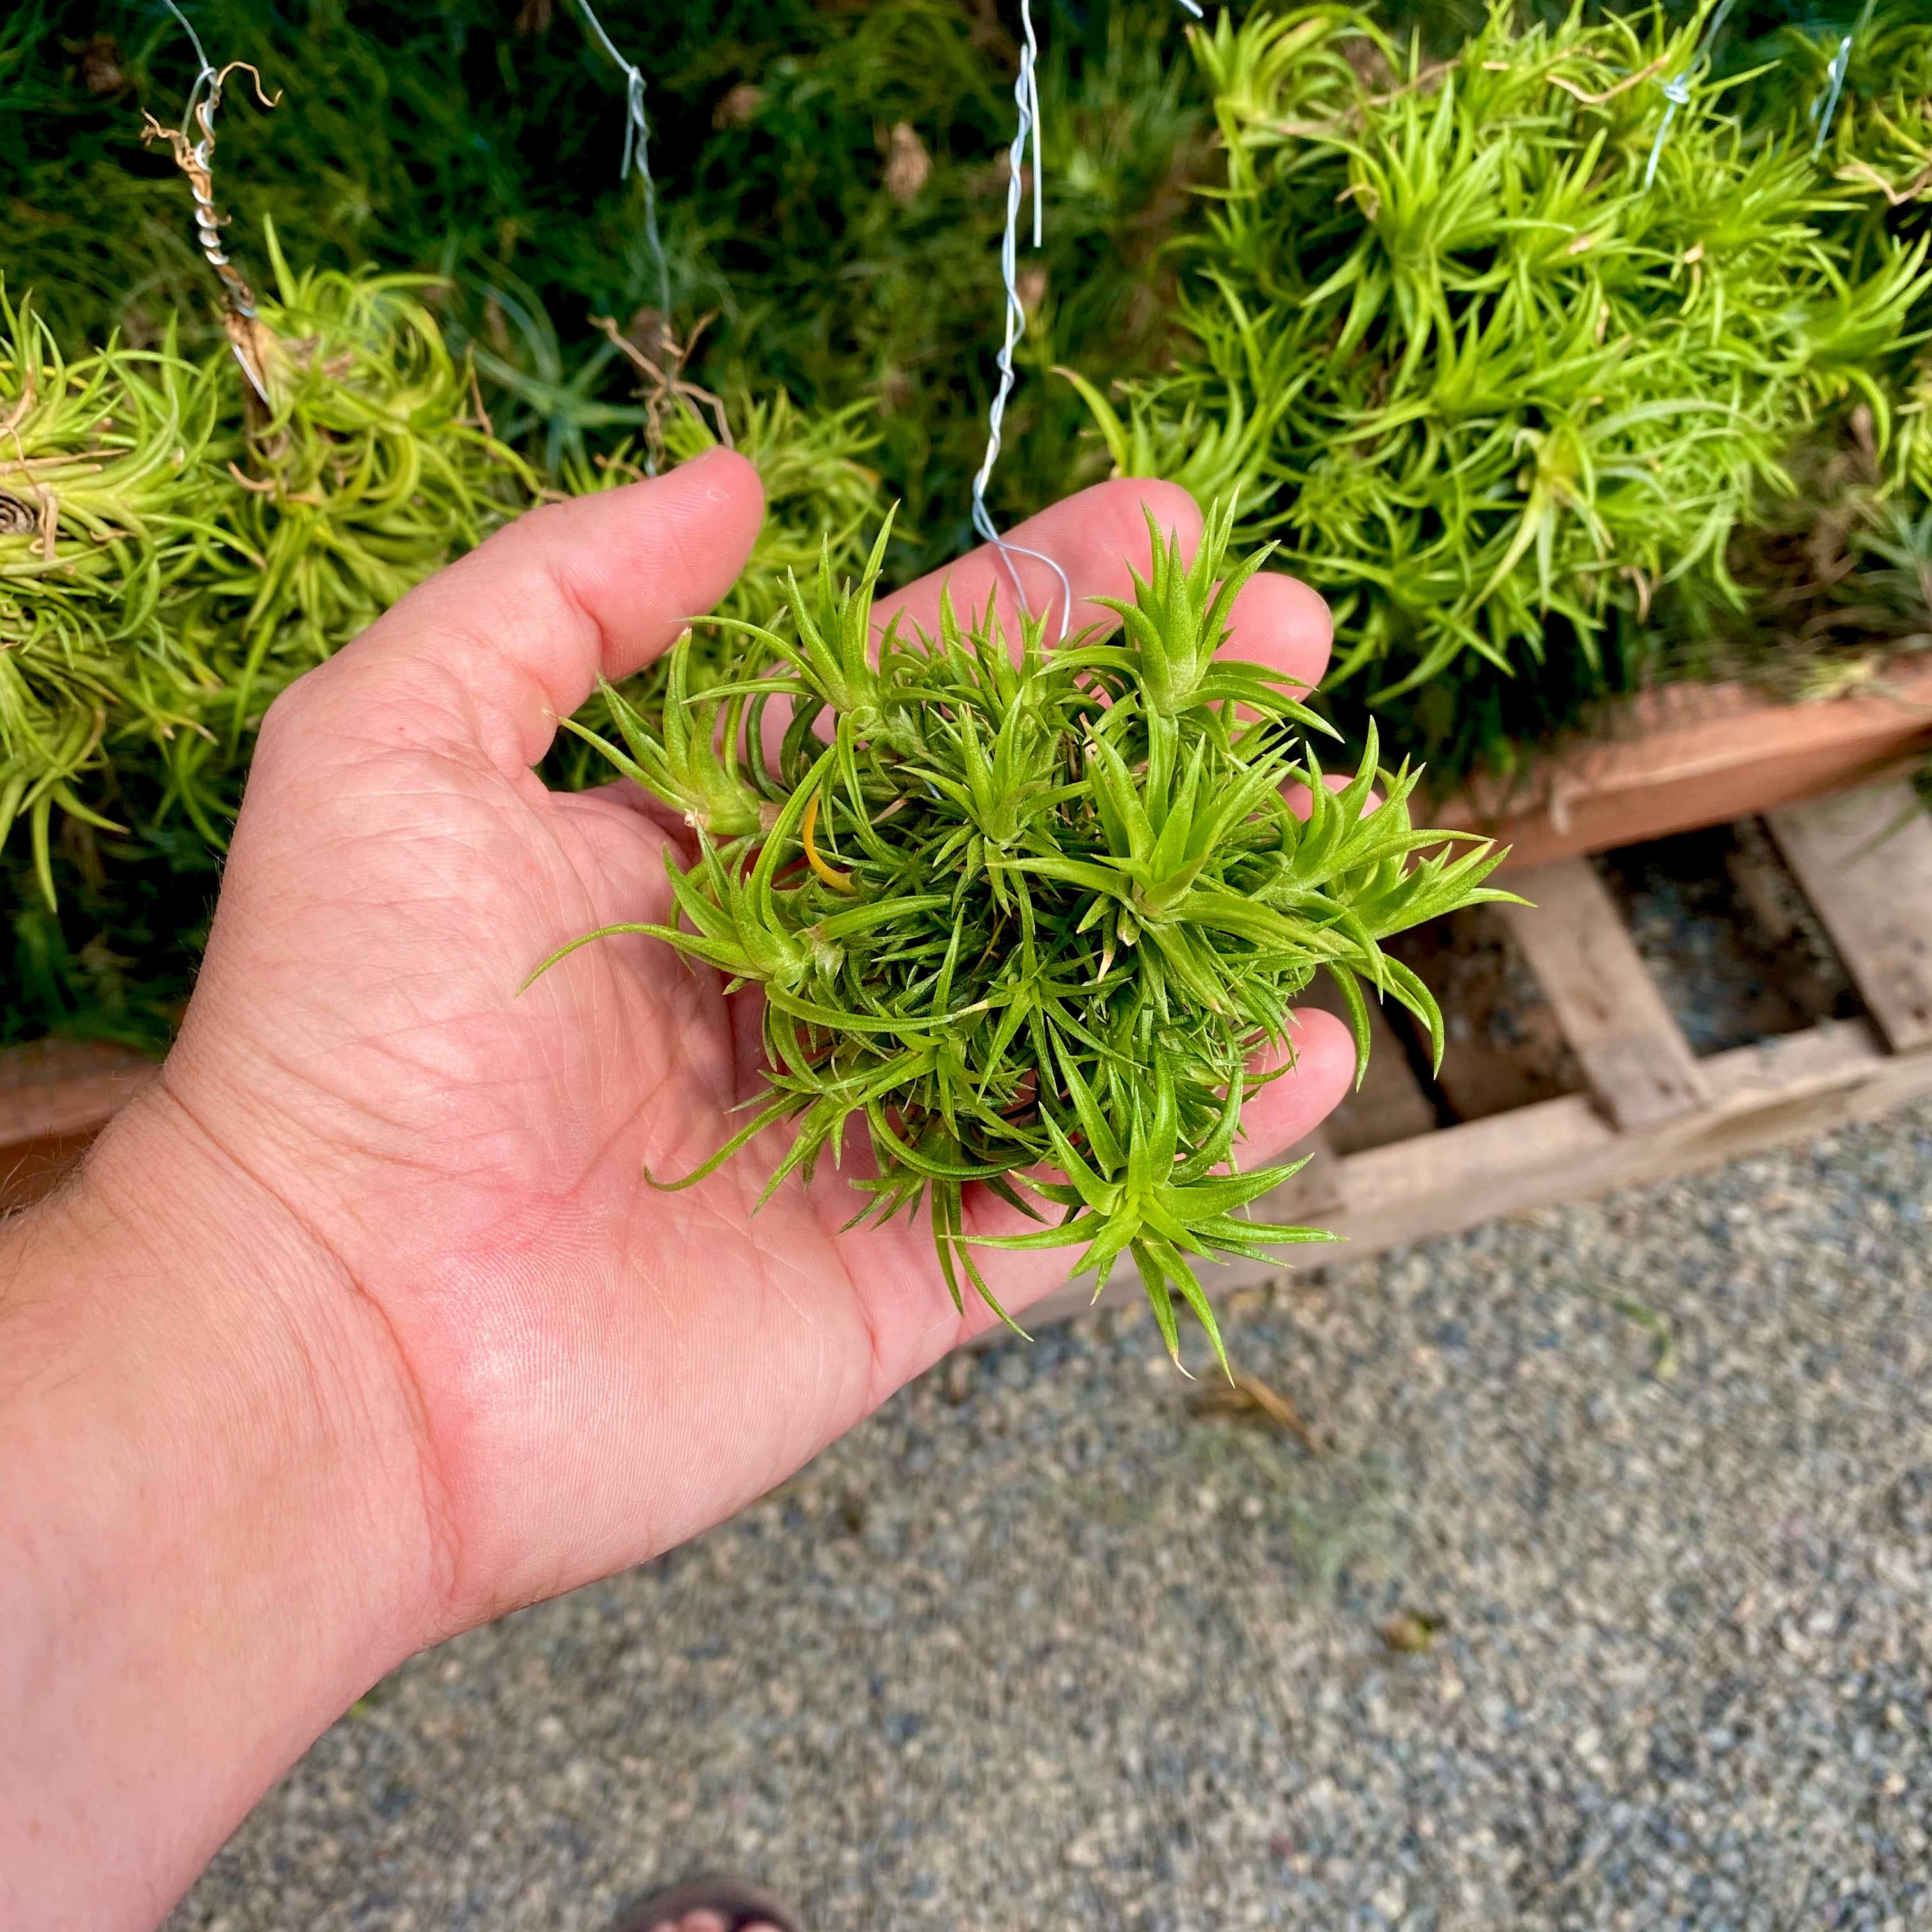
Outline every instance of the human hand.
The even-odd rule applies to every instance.
[[[838,1234],[855,1202],[836,1174],[752,1211],[769,1163],[754,1151],[689,1193],[661,1192],[644,1178],[689,1170],[729,1136],[760,1079],[758,1006],[646,938],[601,941],[517,995],[525,974],[564,941],[607,922],[670,916],[662,848],[681,831],[628,782],[579,796],[549,793],[530,770],[600,672],[615,679],[650,658],[728,587],[753,536],[760,502],[750,466],[720,455],[633,490],[537,512],[417,593],[280,701],[263,733],[202,982],[165,1080],[175,1102],[308,1229],[384,1322],[399,1388],[416,1412],[440,1593],[428,1634],[438,1635],[653,1554],[713,1523],[783,1478],[988,1318],[982,1307],[955,1312],[924,1229],[904,1222]],[[1108,485],[1063,506],[1018,540],[1063,559],[1077,596],[1126,593],[1128,561],[1145,562],[1142,500],[1192,536],[1193,506],[1176,490]],[[1292,1142],[1334,1102],[1353,1059],[1339,1025],[1322,1014],[1304,1027],[1300,1074],[1264,1089],[1247,1118],[1252,1156]],[[1258,586],[1239,614],[1246,645],[1312,682],[1326,654],[1326,617],[1310,595],[1279,578]],[[1018,1310],[1057,1282],[1064,1256],[1000,1256],[995,1288]],[[937,626],[938,582],[927,581],[881,606]],[[985,554],[952,573],[969,602],[994,580]],[[976,1225],[1023,1226],[987,1196]]]
[[[285,1410],[303,1431],[304,1504],[264,1534],[304,1546],[278,1562],[326,1569],[333,1695],[345,1699],[410,1652],[508,1609],[640,1561],[706,1528],[772,1485],[991,1318],[977,1305],[955,1311],[923,1226],[841,1230],[854,1198],[836,1173],[752,1210],[770,1162],[755,1148],[688,1193],[658,1192],[644,1178],[694,1167],[734,1130],[733,1108],[759,1088],[758,1007],[646,938],[611,939],[576,954],[518,996],[525,975],[564,941],[606,923],[668,916],[662,851],[682,831],[628,784],[578,795],[551,794],[531,770],[600,674],[616,680],[645,664],[728,588],[751,545],[761,505],[752,466],[719,452],[650,482],[533,512],[427,584],[274,704],[262,731],[200,982],[156,1088],[108,1134],[81,1186],[118,1226],[184,1228],[184,1203],[220,1236],[220,1285],[198,1296],[194,1321],[220,1336],[228,1413],[260,1432]],[[1129,593],[1128,563],[1145,560],[1143,501],[1191,545],[1200,526],[1192,502],[1168,485],[1120,482],[1084,492],[1034,520],[1014,540],[1061,560],[1077,598]],[[1345,1091],[1354,1060],[1346,1028],[1314,1012],[1298,1029],[1298,1067],[1250,1100],[1245,1160],[1268,1157],[1304,1136]],[[1234,648],[1314,682],[1327,662],[1328,619],[1312,592],[1275,575],[1256,579],[1236,606]],[[1060,1279],[1064,1256],[1000,1253],[984,1263],[995,1291],[1018,1313]],[[332,1712],[315,1693],[256,1763],[244,1804]],[[950,573],[962,602],[982,600],[1005,575],[982,551]],[[935,625],[938,579],[880,604]],[[968,1213],[980,1232],[1024,1225],[988,1196]],[[1042,601],[1051,573],[1019,560]]]

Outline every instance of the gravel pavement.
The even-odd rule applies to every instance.
[[[250,1820],[170,1922],[170,1931],[599,1931],[644,1888],[718,1861],[767,1879],[801,1901],[814,1932],[1265,1928],[1921,1928],[1932,1917],[1932,1106],[1798,1149],[1250,1292],[1228,1322],[1237,1361],[1292,1400],[1322,1453],[1256,1418],[1206,1414],[1130,1310],[940,1369],[779,1491],[692,1547],[454,1642],[400,1670],[322,1738]]]

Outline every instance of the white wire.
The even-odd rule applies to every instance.
[[[1030,145],[1033,158],[1033,248],[1043,247],[1043,166],[1042,117],[1037,86],[1038,44],[1029,0],[1020,0],[1023,41],[1014,92],[1018,122],[1008,153],[1007,207],[1000,258],[1004,294],[1004,338],[995,360],[1000,377],[988,412],[988,439],[984,458],[973,484],[971,520],[975,530],[994,549],[1011,578],[1022,614],[1028,614],[1028,598],[1012,559],[1022,555],[1046,564],[1058,580],[1063,599],[1058,634],[1063,642],[1069,632],[1073,599],[1069,574],[1056,559],[1002,538],[986,504],[986,492],[1001,452],[1004,412],[1016,381],[1012,354],[1025,332],[1028,318],[1018,286],[1017,258],[1024,162]],[[1178,1],[1196,20],[1204,17],[1198,0]]]
[[[1688,105],[1693,78],[1708,64],[1710,50],[1736,0],[1720,0],[1709,20],[1690,64],[1679,74],[1661,83],[1661,91],[1668,104],[1650,152],[1642,184],[1647,190],[1652,184],[1670,129],[1678,109]]]
[[[994,548],[1011,577],[1022,614],[1028,610],[1027,595],[1012,558],[1019,554],[1047,563],[1058,580],[1064,596],[1059,636],[1064,641],[1070,623],[1072,592],[1067,573],[1057,561],[1040,552],[1009,542],[1001,536],[986,503],[986,493],[1001,450],[1004,415],[1016,380],[1012,352],[1025,332],[1025,310],[1018,289],[1017,262],[1018,224],[1024,190],[1024,164],[1030,139],[1033,149],[1034,248],[1043,244],[1043,171],[1036,74],[1038,48],[1029,0],[1020,0],[1023,41],[1014,94],[1018,118],[1009,152],[1006,214],[1000,262],[1005,294],[1005,333],[996,361],[1000,377],[989,410],[988,442],[972,490],[972,522],[976,530]]]
[[[215,71],[208,60],[203,47],[191,22],[174,0],[165,0],[169,11],[172,14],[189,38],[200,67],[200,70],[190,92],[187,112],[190,113],[196,96],[202,83],[215,78]]]
[[[649,127],[643,104],[646,84],[640,70],[620,52],[587,0],[575,0],[584,20],[613,62],[623,72],[626,80],[626,133],[620,179],[628,179],[634,163],[645,189],[645,232],[655,260],[658,280],[659,312],[668,324],[670,304],[668,265],[658,224],[656,188],[648,159]]]

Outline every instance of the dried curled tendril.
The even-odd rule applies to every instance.
[[[1440,1018],[1426,988],[1378,943],[1399,929],[1499,893],[1482,884],[1501,854],[1410,824],[1416,772],[1380,770],[1373,744],[1347,788],[1330,790],[1304,741],[1320,724],[1276,670],[1220,656],[1234,598],[1266,554],[1228,566],[1232,512],[1216,511],[1192,567],[1150,522],[1152,561],[1110,634],[1094,628],[1050,646],[1037,620],[1022,620],[1017,652],[991,608],[965,619],[945,599],[936,638],[872,619],[885,532],[858,581],[841,585],[824,560],[809,590],[791,578],[780,628],[727,619],[721,681],[693,689],[688,638],[677,646],[655,711],[605,692],[622,745],[571,725],[693,829],[695,857],[665,854],[675,910],[670,923],[625,922],[584,936],[536,969],[610,933],[647,933],[764,998],[765,1086],[743,1127],[680,1186],[692,1184],[781,1121],[792,1130],[763,1197],[862,1128],[874,1157],[854,1222],[928,1204],[939,1262],[958,1305],[961,1274],[998,1310],[974,1250],[1072,1246],[1100,1284],[1124,1253],[1136,1264],[1168,1349],[1178,1357],[1177,1294],[1222,1346],[1191,1257],[1263,1256],[1264,1245],[1330,1238],[1240,1214],[1295,1168],[1237,1168],[1244,1102],[1282,1070],[1287,1006],[1321,968],[1341,988],[1365,1055],[1370,994],[1392,995],[1425,1022],[1440,1051]],[[977,1183],[1042,1223],[1035,1232],[996,1237],[968,1233],[963,1190]],[[766,714],[789,713],[775,766],[764,750]],[[1304,820],[1286,802],[1298,784],[1312,800]]]

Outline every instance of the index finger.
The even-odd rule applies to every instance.
[[[938,632],[941,591],[947,589],[961,616],[985,610],[989,596],[1006,636],[1017,641],[1022,591],[1028,614],[1046,618],[1048,639],[1058,636],[1064,613],[1070,632],[1100,621],[1112,624],[1113,614],[1090,601],[1097,596],[1124,598],[1132,596],[1132,568],[1147,569],[1150,558],[1149,514],[1166,537],[1178,536],[1184,556],[1192,559],[1199,541],[1202,518],[1192,496],[1178,485],[1152,479],[1120,478],[1090,487],[1055,503],[1005,534],[1006,554],[988,544],[877,602],[873,619],[880,629],[896,615],[928,634]],[[1068,587],[1071,588],[1073,608],[1066,612]]]
[[[878,601],[873,620],[880,630],[896,614],[928,634],[938,630],[941,589],[949,590],[962,618],[984,609],[989,596],[1008,637],[1017,640],[1021,590],[1029,614],[1045,616],[1048,638],[1057,638],[1066,595],[1058,572],[1064,571],[1074,597],[1070,632],[1097,622],[1111,628],[1114,615],[1091,599],[1132,596],[1132,572],[1150,566],[1149,514],[1165,536],[1179,536],[1184,557],[1191,560],[1198,547],[1203,521],[1192,497],[1178,485],[1150,479],[1119,478],[1079,491],[1018,526],[1005,537],[1006,555],[989,544]],[[1231,612],[1227,655],[1264,664],[1284,673],[1303,689],[1318,684],[1329,660],[1332,630],[1327,604],[1310,586],[1282,573],[1263,571],[1242,589]]]

